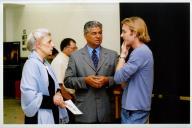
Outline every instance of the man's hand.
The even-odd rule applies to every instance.
[[[96,79],[94,75],[91,75],[84,78],[86,84],[94,88],[101,88],[99,86],[100,84],[97,79]]]
[[[109,78],[105,76],[96,76],[93,78],[97,80],[98,83],[99,81],[99,86],[98,84],[99,88],[103,87],[103,86],[108,84],[109,82]]]
[[[121,47],[121,52],[120,57],[118,63],[116,67],[116,71],[117,71],[122,68],[125,63],[125,60],[129,52],[129,50],[131,46],[129,45],[128,44],[128,43],[124,41]]]
[[[124,57],[125,58],[128,54],[130,47],[131,46],[127,45],[128,44],[124,41],[122,44],[121,48],[121,52],[120,57]]]
[[[63,84],[60,84],[61,94],[65,100],[68,100],[73,98],[75,97],[71,97],[73,96],[65,89]]]
[[[109,80],[108,77],[104,76],[96,76],[93,75],[85,77],[85,83],[90,86],[94,88],[100,88],[105,85],[108,84]]]

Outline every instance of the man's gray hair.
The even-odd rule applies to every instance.
[[[48,29],[42,28],[38,29],[37,29],[29,34],[27,41],[27,48],[30,52],[31,51],[35,50],[35,45],[36,41],[41,39],[47,36],[51,36],[51,34]]]
[[[88,21],[84,26],[84,35],[86,35],[90,30],[90,28],[97,27],[99,27],[102,31],[102,24],[100,22],[96,21]]]

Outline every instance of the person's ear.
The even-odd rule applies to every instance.
[[[87,36],[87,33],[84,33],[84,38],[88,37]]]
[[[66,53],[68,53],[69,49],[67,45],[64,49],[63,47],[63,52]]]
[[[40,48],[40,41],[37,40],[35,44],[35,48]]]
[[[137,36],[137,32],[133,31],[131,33],[131,37],[132,35],[135,39]]]

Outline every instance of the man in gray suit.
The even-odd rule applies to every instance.
[[[77,106],[83,113],[82,115],[75,116],[76,123],[111,123],[113,117],[112,113],[112,105],[110,99],[112,98],[109,92],[109,88],[115,84],[113,77],[115,69],[118,56],[116,52],[105,48],[101,47],[102,39],[102,24],[97,21],[88,21],[84,26],[84,36],[87,42],[85,47],[72,54],[69,60],[68,68],[67,68],[65,76],[64,83],[67,87],[75,89],[76,100],[75,103]]]

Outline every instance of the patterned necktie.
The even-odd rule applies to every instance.
[[[99,61],[96,53],[97,51],[94,49],[92,52],[92,60],[95,67],[96,68],[97,68],[98,62]]]

